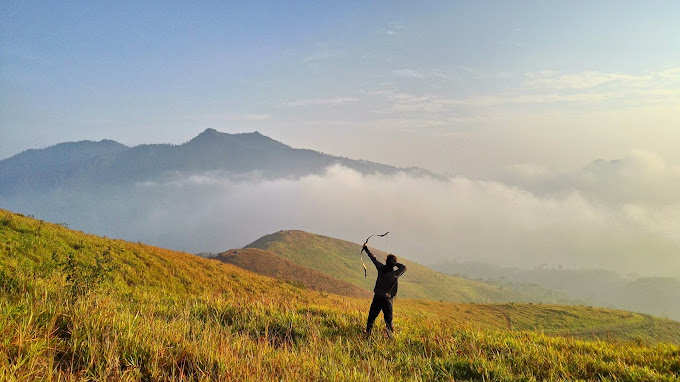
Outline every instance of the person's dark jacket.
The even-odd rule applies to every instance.
[[[376,258],[366,246],[365,251],[376,267],[378,274],[374,290],[375,295],[384,298],[392,298],[396,296],[398,288],[398,279],[406,270],[406,266],[400,263],[383,264],[379,261]]]

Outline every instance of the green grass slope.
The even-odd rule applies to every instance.
[[[400,307],[411,315],[426,318],[451,320],[457,324],[486,329],[502,328],[511,331],[527,331],[538,332],[549,335],[592,340],[646,342],[650,343],[661,342],[680,344],[680,322],[639,313],[603,308],[597,308],[589,306],[521,303],[489,304],[463,304],[445,303],[423,300],[407,300],[399,301]]]
[[[632,342],[616,337],[616,329],[637,326],[641,331],[654,325],[668,335],[657,340],[672,342],[671,333],[680,333],[676,323],[649,317],[648,324],[624,312],[522,304],[491,305],[457,304],[401,299],[396,304],[396,337],[390,341],[378,333],[366,340],[362,332],[369,300],[344,297],[302,289],[290,283],[252,273],[229,264],[154,247],[93,236],[0,210],[0,381],[56,380],[65,381],[180,381],[341,380],[345,381],[386,380],[445,381],[456,380],[590,380],[671,381],[680,378],[680,346],[667,343],[653,343],[654,333]],[[608,341],[584,341],[577,331],[604,328],[613,332]],[[566,338],[521,329],[540,328],[546,333],[554,328],[573,330]]]
[[[265,236],[246,246],[246,248],[257,248],[269,251],[300,265],[331,274],[336,278],[370,290],[374,287],[376,269],[364,253],[364,261],[370,273],[365,279],[360,257],[361,245],[316,234],[292,230],[294,231],[281,231]],[[482,303],[519,301],[538,302],[533,296],[497,286],[461,278],[441,273],[398,256],[400,262],[406,265],[408,270],[399,280],[399,297],[405,298],[426,299],[454,302],[473,302]],[[372,252],[386,256],[384,252],[372,248]]]
[[[353,297],[372,297],[372,293],[355,285],[332,277],[324,273],[294,263],[271,252],[254,248],[232,249],[217,255],[214,259],[225,263],[232,264],[259,274],[285,280],[304,287],[317,291]]]

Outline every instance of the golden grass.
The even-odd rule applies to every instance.
[[[570,307],[513,304],[497,305],[451,304],[403,299],[396,300],[396,337],[390,341],[377,331],[369,340],[361,335],[369,300],[349,298],[311,291],[210,260],[158,248],[74,232],[64,228],[0,210],[0,380],[106,381],[183,380],[207,381],[318,380],[364,381],[371,380],[590,380],[668,381],[680,379],[680,347],[647,339],[632,342],[612,335],[609,341],[590,341],[523,330],[540,324],[544,332],[562,329],[632,328],[643,324],[647,317],[626,312]],[[67,293],[75,275],[91,282],[83,293]],[[110,256],[116,268],[96,268],[96,256]],[[58,264],[71,253],[76,261],[67,266]],[[658,327],[669,323],[651,318]],[[509,316],[513,330],[506,328]],[[97,279],[97,272],[107,274]],[[664,330],[676,331],[672,325]]]

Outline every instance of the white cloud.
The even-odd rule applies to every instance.
[[[595,160],[580,170],[558,173],[551,171],[541,166],[512,165],[506,175],[501,177],[505,183],[524,188],[539,195],[555,195],[576,191],[595,203],[617,209],[633,205],[656,210],[680,204],[680,167],[670,165],[656,153],[638,149],[632,151],[622,159],[612,160]]]
[[[622,209],[622,213],[627,221],[632,225],[638,227],[642,227],[644,231],[652,233],[659,237],[664,237],[680,244],[680,204],[651,209],[643,206],[632,204],[625,204]]]
[[[154,212],[142,214],[133,230],[153,236],[162,233],[175,232],[171,244],[192,243],[188,248],[217,250],[244,244],[264,234],[281,229],[300,229],[359,242],[366,232],[388,230],[393,233],[392,249],[398,254],[421,261],[430,261],[440,257],[455,257],[467,260],[485,260],[495,263],[529,267],[540,264],[557,264],[602,267],[623,272],[649,272],[680,271],[680,260],[668,250],[680,250],[680,239],[675,228],[680,228],[674,213],[680,212],[680,204],[660,209],[632,203],[621,209],[608,207],[590,199],[582,189],[546,197],[495,181],[483,181],[460,177],[445,181],[426,178],[416,178],[403,174],[394,176],[376,175],[366,176],[337,165],[322,175],[314,175],[295,180],[234,181],[216,174],[184,178],[168,183],[146,185],[143,193],[154,198],[148,207]],[[192,223],[188,225],[174,219],[181,216]]]

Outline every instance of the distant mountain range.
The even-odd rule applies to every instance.
[[[207,129],[191,140],[181,145],[161,144],[148,144],[130,147],[111,140],[74,142],[62,143],[43,149],[30,149],[0,162],[0,195],[30,192],[42,192],[61,188],[106,186],[152,180],[168,175],[201,173],[210,171],[223,173],[227,176],[256,175],[265,178],[292,178],[321,173],[329,166],[339,164],[365,174],[374,173],[392,174],[400,171],[423,175],[436,175],[428,171],[417,168],[401,168],[372,162],[329,155],[311,150],[294,148],[256,132],[239,134],[222,133],[212,129]]]
[[[443,261],[428,266],[449,274],[496,285],[516,286],[521,285],[532,285],[558,292],[585,303],[604,307],[642,312],[670,318],[676,320],[680,320],[680,277],[642,277],[632,276],[627,278],[613,272],[600,269],[572,269],[538,268],[530,270],[524,270],[481,263],[469,263],[449,261]]]

